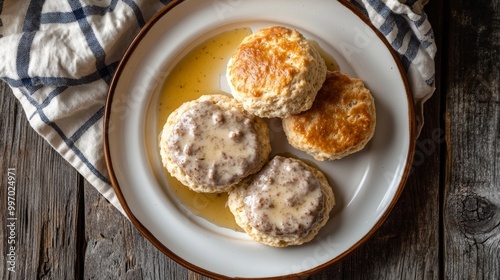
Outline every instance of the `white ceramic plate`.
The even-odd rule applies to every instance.
[[[379,227],[397,200],[409,173],[415,140],[412,106],[413,102],[399,63],[386,43],[349,4],[330,0],[249,0],[187,0],[172,3],[149,22],[130,47],[119,67],[110,88],[105,121],[105,156],[114,188],[126,212],[141,233],[171,258],[193,270],[212,277],[268,278],[311,274],[341,259],[360,245]],[[308,38],[317,41],[322,49],[335,57],[342,71],[362,79],[371,90],[376,101],[377,117],[376,133],[365,149],[360,152],[337,161],[318,163],[319,168],[327,174],[336,194],[337,204],[328,223],[312,242],[297,247],[274,248],[256,243],[243,233],[218,227],[184,209],[169,191],[158,154],[155,105],[158,98],[158,93],[165,76],[182,54],[211,35],[238,27],[248,27],[254,30],[276,24],[296,28]],[[275,152],[287,151],[307,160],[312,158],[289,147],[278,126],[271,124]]]

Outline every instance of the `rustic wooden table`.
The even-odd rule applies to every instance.
[[[437,70],[437,90],[425,107],[426,122],[418,142],[412,173],[399,201],[384,224],[367,242],[341,262],[308,279],[500,279],[500,149],[497,144],[500,139],[500,2],[495,0],[468,1],[464,0],[446,1],[433,0],[425,7],[433,26],[439,50],[436,60]],[[30,127],[24,113],[7,86],[0,84],[1,129],[0,144],[1,159],[0,226],[0,279],[208,279],[175,263],[149,243],[134,227],[43,140]],[[17,222],[16,235],[18,247],[15,274],[6,270],[7,242],[7,202],[6,173],[9,168],[15,168],[17,173]]]

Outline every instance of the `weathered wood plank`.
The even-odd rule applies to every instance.
[[[7,246],[5,237],[11,234],[5,225],[7,221],[7,190],[6,186],[7,182],[6,173],[8,168],[14,168],[16,173],[16,183],[15,240],[16,267],[14,273],[8,271],[5,261],[0,262],[0,274],[2,279],[73,279],[77,268],[76,249],[76,237],[78,209],[77,204],[79,195],[77,184],[78,173],[68,164],[31,128],[21,107],[6,85],[1,82],[0,87],[1,116],[0,117],[1,141],[0,148],[2,157],[0,161],[2,194],[0,203],[1,219],[0,235],[3,239],[0,251],[2,261],[7,253]]]
[[[183,279],[188,279],[188,270],[170,259],[155,247],[138,232],[131,222],[127,219],[93,188],[89,183],[85,182],[85,231],[84,254],[85,263],[83,279]]]
[[[447,83],[448,142],[449,150],[447,166],[448,177],[445,191],[444,212],[444,274],[446,279],[500,279],[500,165],[500,149],[498,145],[500,137],[500,2],[492,0],[479,1],[450,1],[449,6],[448,74]]]

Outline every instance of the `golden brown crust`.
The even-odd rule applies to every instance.
[[[292,38],[296,36],[292,30],[278,26],[273,28],[268,28],[253,36],[253,40],[248,40],[241,44],[234,56],[239,58],[233,63],[233,76],[246,82],[236,86],[236,90],[247,93],[252,96],[259,97],[264,94],[263,89],[270,87],[275,87],[280,88],[284,87],[292,81],[293,77],[299,70],[292,65],[301,65],[306,64],[306,57],[301,55],[295,57],[289,58],[289,54],[299,54],[303,53],[303,47],[300,40],[291,40],[289,44],[284,44],[283,41],[277,41],[278,38],[288,37]]]
[[[306,110],[311,106],[314,99],[325,78],[326,72],[326,65],[319,53],[298,31],[279,26],[272,26],[260,30],[245,38],[230,58],[227,68],[227,77],[233,96],[242,103],[245,109],[254,114],[261,117],[283,117]]]
[[[338,71],[327,73],[326,79],[315,100],[311,109],[301,113],[284,119],[283,124],[284,130],[291,145],[298,149],[306,152],[318,160],[338,159],[362,149],[373,136],[376,124],[376,115],[374,101],[370,92],[359,79],[352,78]]]

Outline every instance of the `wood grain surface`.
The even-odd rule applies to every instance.
[[[433,27],[439,50],[436,60],[436,91],[425,107],[425,125],[418,140],[412,172],[399,201],[381,228],[361,247],[343,260],[308,278],[312,280],[351,279],[500,279],[500,149],[498,145],[500,138],[500,45],[500,1],[444,1],[432,0],[425,8]],[[0,279],[211,279],[189,270],[171,260],[149,243],[128,221],[45,142],[32,129],[19,103],[3,81],[0,85],[0,150],[1,154],[0,229]],[[7,208],[7,171],[14,167],[16,175],[16,198],[15,225],[16,267],[14,273],[7,270],[10,231]]]
[[[443,243],[444,256],[443,261],[444,276],[457,276],[453,279],[500,279],[500,150],[499,146],[500,134],[500,1],[456,1],[449,4],[449,15],[447,65],[446,84],[447,88],[446,103],[448,139],[449,152],[447,156],[446,177],[444,188],[443,214],[444,228]]]

